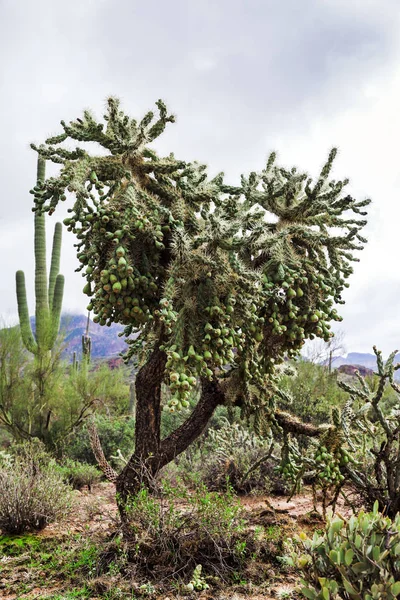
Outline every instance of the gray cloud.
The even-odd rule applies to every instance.
[[[178,123],[170,128],[158,143],[159,152],[175,151],[177,155],[209,163],[211,173],[224,169],[232,182],[242,172],[261,168],[269,151],[277,147],[284,162],[296,161],[303,167],[317,170],[337,134],[343,150],[347,145],[362,154],[363,149],[353,144],[365,132],[361,123],[353,130],[352,117],[343,125],[344,116],[373,113],[376,128],[380,113],[372,111],[378,100],[365,92],[369,85],[379,85],[380,80],[392,81],[397,71],[399,10],[398,0],[372,1],[317,0],[297,1],[253,0],[185,1],[71,0],[68,4],[47,0],[27,1],[3,0],[0,4],[1,171],[3,180],[0,220],[0,249],[3,257],[0,290],[0,314],[15,314],[14,271],[22,267],[33,273],[31,198],[27,192],[34,182],[35,158],[28,145],[58,131],[59,119],[72,120],[88,107],[100,115],[108,94],[120,96],[128,113],[141,115],[161,96],[178,116]],[[67,277],[65,307],[84,309],[86,302],[81,293],[82,281],[73,271],[75,264],[71,236],[66,236],[63,251],[63,270]],[[340,161],[341,175],[354,172],[356,189],[363,194],[381,191],[382,174],[364,176],[365,166],[344,152]],[[366,344],[365,336],[357,333],[357,314],[345,307],[352,343]],[[356,303],[365,283],[365,269],[360,265],[354,279],[351,301]],[[377,229],[373,222],[370,229],[374,254],[379,253]],[[378,320],[377,304],[371,304],[371,321]],[[386,190],[390,202],[394,201],[394,181]]]

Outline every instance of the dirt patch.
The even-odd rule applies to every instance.
[[[68,533],[74,533],[85,532],[89,529],[93,532],[105,531],[112,525],[116,526],[118,521],[117,512],[117,507],[115,497],[115,486],[111,483],[106,482],[93,485],[91,493],[85,488],[80,491],[74,490],[74,505],[67,522],[54,523],[46,527],[39,535],[46,537],[54,537]]]

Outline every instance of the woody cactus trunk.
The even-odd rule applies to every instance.
[[[36,212],[53,212],[69,191],[76,198],[64,223],[77,235],[77,253],[86,282],[83,292],[91,298],[87,309],[94,312],[94,320],[102,325],[124,324],[128,344],[127,359],[134,357],[140,365],[136,381],[136,442],[134,454],[118,477],[117,486],[121,503],[199,437],[217,405],[230,402],[240,405],[245,416],[252,417],[258,433],[285,428],[291,431],[308,428],[276,408],[275,367],[289,356],[295,356],[307,338],[331,339],[330,321],[341,319],[333,305],[343,302],[342,293],[352,272],[354,254],[365,242],[360,233],[365,224],[363,208],[370,200],[358,201],[342,192],[348,181],[329,181],[329,176],[337,150],[332,151],[315,183],[307,174],[277,166],[275,153],[271,154],[263,171],[242,178],[239,186],[225,185],[222,173],[209,180],[205,165],[178,160],[173,154],[160,158],[150,145],[174,119],[161,100],[157,102],[159,119],[150,111],[139,122],[126,115],[115,98],[109,98],[104,123],[97,121],[89,111],[68,124],[62,121],[63,132],[35,148],[40,156],[62,165],[58,176],[48,179],[39,191],[34,190]],[[161,439],[160,426],[163,410],[173,413],[189,406],[188,397],[200,382],[201,394],[197,404],[186,421],[165,439]],[[103,149],[102,155],[92,156],[83,146],[85,142],[97,142]],[[67,140],[82,144],[72,151],[61,145]],[[161,397],[162,382],[170,388],[169,401]]]
[[[56,224],[54,233],[49,278],[47,282],[45,217],[44,213],[35,212],[34,221],[35,285],[36,306],[35,311],[35,335],[31,327],[25,284],[25,276],[23,271],[16,271],[16,291],[21,334],[24,345],[34,356],[35,376],[35,386],[34,395],[41,414],[40,434],[45,438],[45,432],[49,427],[51,412],[48,408],[48,402],[46,386],[51,368],[52,354],[59,331],[64,285],[64,276],[59,274],[62,230],[61,222]],[[45,160],[40,156],[38,160],[36,190],[39,194],[45,180]]]

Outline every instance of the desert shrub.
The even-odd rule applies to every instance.
[[[99,481],[101,474],[99,470],[94,466],[69,459],[65,459],[62,464],[57,466],[57,469],[65,482],[71,485],[73,489],[81,489],[86,485],[90,491],[93,484]]]
[[[0,319],[0,416],[1,438],[6,438],[5,431],[15,440],[20,440],[27,436],[27,421],[28,405],[30,410],[30,433],[36,433],[36,415],[34,409],[35,399],[32,393],[33,376],[33,369],[29,356],[24,347],[21,336],[19,327],[6,327]]]
[[[41,470],[48,467],[53,466],[56,464],[54,457],[46,448],[44,442],[37,438],[32,438],[32,439],[19,443],[12,444],[8,450],[8,454],[12,457],[12,462],[19,462],[26,465],[30,465],[33,470]]]
[[[228,412],[224,406],[222,410],[209,422],[213,425],[193,444],[181,455],[163,469],[162,474],[163,479],[169,479],[173,485],[180,477],[191,489],[203,484],[211,491],[224,491],[228,488],[232,488],[236,493],[262,492],[283,495],[289,493],[290,485],[276,469],[278,460],[275,451],[279,454],[279,448],[271,448],[271,441],[261,438],[242,422],[238,423],[239,419],[239,411]]]
[[[315,424],[320,424],[330,420],[330,414],[333,406],[343,406],[346,399],[346,395],[337,385],[338,374],[336,370],[329,374],[327,367],[303,360],[294,363],[294,374],[284,374],[280,380],[280,388],[286,392],[286,399],[280,398],[280,407],[285,410],[289,410],[293,414],[305,422],[311,422]]]
[[[13,462],[13,458],[12,454],[9,453],[4,450],[0,450],[0,467],[11,467],[11,466]]]
[[[341,416],[341,424],[344,438],[352,453],[352,459],[347,462],[344,469],[344,475],[361,496],[368,509],[377,501],[380,510],[394,518],[400,510],[400,494],[398,482],[400,481],[400,429],[398,425],[400,412],[400,387],[394,378],[400,368],[400,364],[394,364],[396,351],[392,353],[384,364],[381,352],[374,348],[377,359],[377,372],[366,380],[357,373],[357,385],[350,385],[344,381],[338,383],[349,396]]]
[[[129,533],[124,529],[124,538],[127,544],[127,551],[123,554],[130,569],[135,569],[137,575],[153,578],[161,573],[166,577],[178,572],[181,577],[191,575],[198,564],[202,564],[207,573],[226,577],[240,566],[246,551],[246,546],[242,508],[231,490],[223,495],[208,491],[204,486],[190,492],[181,484],[176,487],[163,484],[160,497],[153,496],[144,488],[130,501],[128,509],[129,519]],[[114,556],[108,551],[107,560],[115,560]],[[116,543],[115,554],[121,553],[121,549]]]
[[[105,455],[111,464],[116,468],[120,468],[121,464],[118,460],[112,457],[117,455],[118,448],[121,451],[123,456],[129,457],[132,453],[134,445],[134,427],[135,423],[133,418],[119,417],[107,417],[103,415],[97,415],[95,418],[95,423],[97,430]],[[69,438],[63,449],[64,455],[70,459],[91,465],[97,464],[90,445],[89,435],[85,424],[83,427],[76,431]]]
[[[62,477],[55,467],[55,463],[43,450],[40,445],[28,444],[20,445],[9,462],[3,462],[0,466],[0,529],[4,532],[17,534],[31,530],[40,530],[50,523],[60,519],[67,513],[71,502],[70,489],[63,481]]]
[[[52,412],[49,429],[44,439],[47,447],[61,456],[71,437],[82,428],[87,417],[95,411],[101,414],[106,413],[112,417],[127,413],[129,406],[129,387],[127,382],[128,374],[125,367],[111,369],[106,363],[94,364],[95,365],[82,363],[78,365],[63,363],[60,367],[60,377],[57,392],[52,400]]]
[[[394,599],[400,595],[400,515],[398,514],[393,521],[378,512],[378,502],[371,513],[360,512],[357,516],[353,515],[347,522],[340,518],[329,520],[323,535],[316,533],[311,539],[302,533],[293,540],[288,562],[302,571],[302,595],[310,600],[325,600],[331,598],[356,598],[362,600]]]

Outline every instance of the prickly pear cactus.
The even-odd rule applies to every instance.
[[[342,302],[342,292],[352,271],[353,252],[361,249],[364,242],[360,232],[366,223],[363,210],[370,200],[358,201],[342,193],[347,181],[329,181],[329,175],[336,153],[333,149],[315,184],[306,174],[278,167],[273,153],[261,174],[252,173],[237,187],[225,185],[222,173],[209,180],[205,165],[178,160],[174,155],[159,157],[150,145],[174,119],[161,101],[157,101],[158,119],[150,111],[139,122],[126,115],[115,98],[109,98],[104,122],[99,122],[87,111],[78,119],[68,124],[62,121],[63,132],[35,148],[40,155],[61,165],[60,174],[47,180],[43,186],[34,190],[36,211],[52,213],[68,193],[76,197],[65,225],[77,235],[77,254],[85,280],[84,293],[90,297],[88,308],[101,325],[124,323],[126,335],[140,333],[137,339],[131,339],[127,358],[136,354],[144,361],[155,344],[167,355],[165,380],[173,393],[166,409],[173,412],[187,406],[189,395],[199,377],[211,379],[219,375],[237,372],[245,388],[238,390],[247,405],[255,409],[268,388],[267,383],[275,365],[283,361],[286,354],[296,355],[306,338],[320,337],[327,340],[331,336],[330,321],[341,320],[333,304]],[[106,152],[98,156],[91,155],[83,146],[85,142],[97,142]],[[81,146],[71,151],[61,146],[64,141],[77,141]],[[249,385],[257,387],[257,395],[246,392]]]
[[[312,539],[305,534],[295,537],[289,548],[289,563],[301,571],[303,577],[301,589],[302,596],[310,600],[325,600],[331,598],[347,598],[363,600],[393,600],[400,596],[400,514],[393,520],[380,514],[377,502],[372,513],[360,512],[357,516],[353,516],[347,521],[338,517],[328,521],[325,533],[321,535],[315,533]]]

